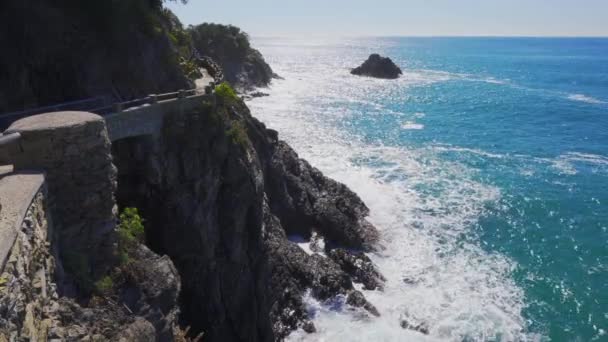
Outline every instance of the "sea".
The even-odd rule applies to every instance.
[[[255,98],[248,103],[254,115],[279,133],[280,138],[291,144],[300,155],[328,176],[344,183],[360,195],[371,211],[369,219],[382,234],[379,251],[368,254],[387,279],[384,291],[362,291],[381,313],[380,317],[369,317],[339,301],[319,302],[307,294],[305,302],[317,328],[315,335],[296,330],[289,341],[608,341],[608,38],[413,38],[397,37],[371,38],[256,38],[252,41],[280,77],[267,89],[260,89],[271,96]],[[360,65],[372,52],[390,57],[404,72],[398,80],[383,80],[350,75],[350,69]],[[427,328],[428,334],[401,328],[401,320]]]

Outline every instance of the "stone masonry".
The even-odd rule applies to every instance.
[[[5,133],[19,132],[22,136],[16,149],[11,156],[15,170],[26,170],[38,169],[46,172],[50,207],[56,228],[55,245],[69,273],[85,272],[92,277],[91,270],[103,274],[102,260],[109,257],[112,249],[116,215],[116,206],[113,194],[116,188],[116,170],[112,163],[111,145],[103,118],[94,114],[83,112],[57,112],[28,117],[13,123]],[[62,277],[61,269],[58,269],[58,277]]]

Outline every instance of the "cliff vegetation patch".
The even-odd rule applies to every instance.
[[[225,82],[222,82],[222,83],[217,86],[216,86],[215,90],[218,97],[226,104],[232,104],[237,101],[239,100],[239,98],[235,90],[231,87],[229,83]]]

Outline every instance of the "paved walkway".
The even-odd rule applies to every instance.
[[[44,177],[43,173],[37,172],[26,172],[10,173],[12,167],[2,167],[0,170],[0,260],[0,270],[3,269],[23,220],[32,201],[42,185],[44,181]]]
[[[203,77],[196,80],[195,81],[196,88],[198,93],[204,93],[204,91],[205,87],[209,85],[213,82],[214,82],[214,78],[209,75],[208,71],[204,68],[200,68],[201,74],[202,72]]]

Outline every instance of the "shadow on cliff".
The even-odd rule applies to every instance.
[[[378,237],[375,228],[364,219],[369,211],[356,194],[343,185],[327,178],[303,160],[286,144],[278,140],[277,132],[269,129],[250,115],[248,108],[240,100],[220,100],[220,106],[208,103],[191,113],[174,113],[165,116],[164,128],[160,136],[142,136],[117,141],[113,145],[113,158],[118,170],[117,201],[121,207],[139,207],[145,219],[147,243],[156,253],[169,255],[179,271],[182,283],[181,304],[183,326],[191,326],[193,335],[203,331],[208,341],[264,341],[281,340],[297,327],[313,333],[315,329],[302,298],[309,289],[315,297],[323,301],[343,295],[348,306],[371,315],[379,314],[360,292],[354,289],[352,281],[363,282],[368,289],[382,289],[382,278],[362,251],[371,251]],[[298,234],[308,239],[315,235],[325,240],[325,249],[311,256],[286,237],[292,234]]]

